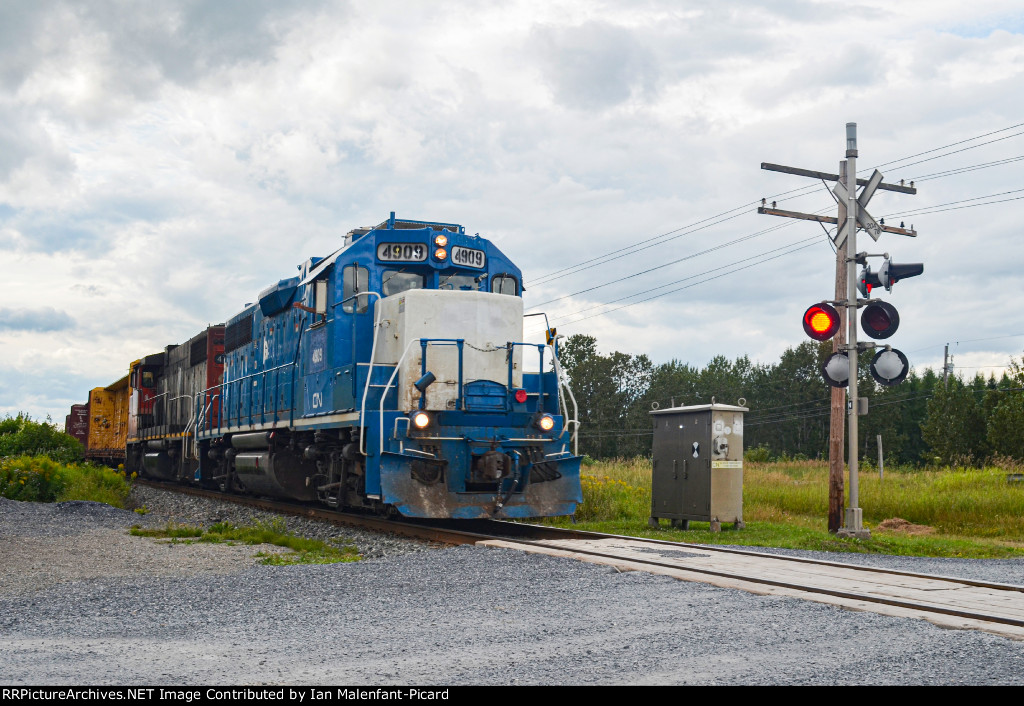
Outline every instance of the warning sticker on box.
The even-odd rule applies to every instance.
[[[712,468],[742,468],[742,461],[736,460],[716,460],[712,462]]]

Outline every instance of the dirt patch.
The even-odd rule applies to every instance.
[[[902,518],[889,518],[881,522],[876,526],[876,530],[880,531],[891,532],[909,535],[924,535],[935,533],[935,528],[929,526],[914,524]]]

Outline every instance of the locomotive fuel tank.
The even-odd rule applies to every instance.
[[[235,474],[239,481],[246,489],[255,494],[294,499],[302,501],[313,501],[317,498],[316,490],[310,479],[317,471],[315,463],[307,460],[288,449],[273,449],[271,433],[249,433],[236,435],[231,440],[232,446],[239,451],[234,457]]]

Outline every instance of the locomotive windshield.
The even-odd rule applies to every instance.
[[[398,270],[385,270],[383,274],[382,283],[382,292],[385,297],[389,296],[413,289],[421,289],[425,288],[425,275],[407,271],[403,268]]]
[[[468,274],[449,274],[441,277],[437,288],[446,290],[467,291],[476,291],[480,290],[481,277]]]

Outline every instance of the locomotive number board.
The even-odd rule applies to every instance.
[[[451,260],[453,264],[469,267],[482,268],[486,267],[486,256],[483,250],[474,249],[458,246],[452,247],[452,255]]]
[[[379,260],[393,262],[420,262],[427,260],[427,248],[426,244],[420,243],[379,243],[377,250],[377,256]]]

